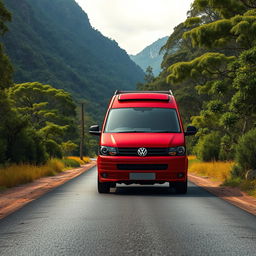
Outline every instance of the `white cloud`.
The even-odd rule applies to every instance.
[[[193,0],[76,0],[88,15],[92,26],[100,31],[105,35],[117,41],[121,47],[125,49],[129,54],[134,54],[140,51],[145,47],[163,36],[170,35],[174,27],[184,20]]]

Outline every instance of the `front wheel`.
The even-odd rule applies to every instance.
[[[109,193],[110,191],[111,184],[107,182],[100,182],[98,178],[98,192],[101,193]]]
[[[174,188],[177,194],[186,194],[187,192],[187,180],[184,182],[174,182],[172,185]]]

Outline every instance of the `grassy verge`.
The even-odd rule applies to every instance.
[[[222,161],[214,162],[207,162],[195,161],[194,159],[194,162],[190,162],[189,167],[189,172],[192,173],[196,174],[200,176],[205,176],[211,178],[216,181],[220,181],[223,182],[229,178],[231,177],[231,171],[234,163],[232,162],[220,162]]]
[[[218,181],[222,182],[222,185],[226,186],[237,187],[241,189],[242,191],[246,192],[250,195],[256,197],[256,180],[248,181],[250,180],[245,180],[241,178],[233,178],[231,175],[232,168],[234,164],[234,162],[224,162],[220,161],[212,162],[203,162],[199,160],[194,156],[189,156],[189,173],[195,174],[199,176],[207,177],[213,180],[214,181]]]
[[[191,155],[189,156],[188,157],[189,162],[188,163],[188,164],[190,168],[193,164],[197,163],[200,163],[201,161],[200,160],[196,158],[196,156]]]
[[[89,157],[83,157],[83,160],[82,160],[78,157],[74,156],[70,156],[65,158],[66,159],[73,160],[77,162],[81,165],[83,165],[90,162],[91,161]]]
[[[247,193],[252,196],[256,197],[256,180],[246,180],[242,179],[239,177],[235,178],[230,178],[226,180],[223,184],[223,185],[228,186],[234,187],[238,187],[243,191]]]
[[[25,164],[15,165],[11,165],[7,167],[3,168],[0,169],[0,187],[10,188],[20,184],[31,182],[36,179],[46,176],[51,176],[55,175],[60,172],[65,168],[65,165],[60,161],[62,160],[55,159],[51,159],[44,165],[40,166],[36,166]]]
[[[53,176],[65,170],[73,168],[80,167],[80,164],[84,164],[89,162],[91,160],[88,158],[84,158],[84,161],[76,159],[76,157],[69,157],[62,159],[52,159],[48,161],[45,165],[40,166],[30,165],[26,164],[12,165],[5,167],[0,167],[0,191],[3,191],[4,189],[31,182],[39,178],[47,176]]]

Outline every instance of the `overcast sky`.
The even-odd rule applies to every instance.
[[[184,20],[192,2],[192,0],[76,0],[88,15],[92,26],[100,31],[104,35],[118,42],[119,46],[124,49],[130,54],[136,54],[149,45],[158,39],[170,35],[174,27]]]

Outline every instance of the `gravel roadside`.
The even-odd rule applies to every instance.
[[[221,182],[215,182],[206,177],[200,177],[196,175],[192,174],[189,174],[189,181],[205,189],[211,193],[236,206],[254,215],[256,215],[256,198],[250,196],[238,188],[229,187],[225,186],[221,186]]]

